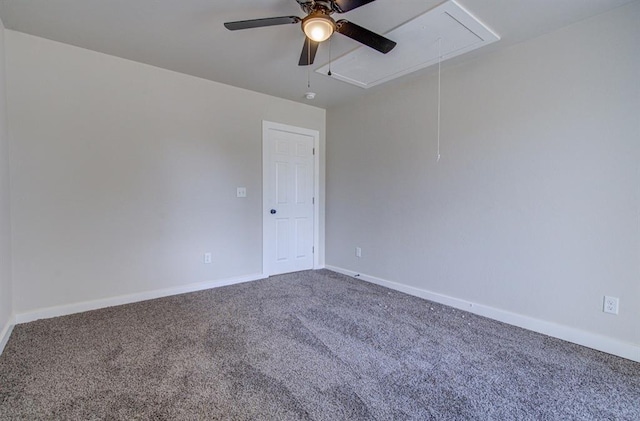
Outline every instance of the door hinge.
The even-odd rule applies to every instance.
[[[315,148],[312,148],[312,154],[315,155]]]
[[[316,247],[312,246],[312,254],[315,253],[315,248]]]
[[[312,197],[312,204],[315,204],[315,197]]]

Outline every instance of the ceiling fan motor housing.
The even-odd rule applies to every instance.
[[[310,14],[317,12],[323,12],[328,15],[329,15],[337,11],[335,5],[333,1],[323,0],[307,1],[309,0],[297,0],[300,6],[305,13]]]

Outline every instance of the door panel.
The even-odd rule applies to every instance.
[[[275,162],[275,182],[276,190],[275,194],[276,198],[276,203],[279,205],[284,205],[288,204],[288,192],[289,172],[289,164],[285,162]]]
[[[289,227],[290,223],[289,219],[281,218],[276,218],[275,221],[276,228],[275,230],[276,236],[275,240],[276,254],[276,259],[279,263],[285,261],[289,259],[289,240],[290,242]]]
[[[302,205],[308,202],[308,197],[309,193],[307,184],[307,178],[308,168],[303,164],[296,164],[295,179],[296,184],[295,187],[295,201],[297,205]]]
[[[306,257],[310,252],[311,246],[308,240],[307,235],[309,231],[309,222],[307,218],[296,218],[295,223],[296,258],[300,259]]]

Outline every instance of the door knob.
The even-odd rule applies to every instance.
[[[277,211],[275,209],[271,209],[270,212],[272,214],[276,214]]]

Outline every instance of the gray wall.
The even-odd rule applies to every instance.
[[[0,20],[0,341],[2,341],[2,333],[11,321],[12,309],[11,253],[10,194],[10,186],[9,149],[7,129],[6,108],[4,28]]]
[[[429,291],[612,338],[625,343],[640,344],[640,88],[640,3],[636,3],[485,57],[444,69],[442,80],[442,160],[436,164],[436,110],[437,76],[432,72],[374,92],[358,101],[327,110],[327,264]],[[614,316],[601,312],[604,294],[620,297],[620,315]],[[355,258],[354,247],[362,247],[363,258]]]
[[[325,110],[236,88],[11,31],[6,31],[8,93],[11,151],[14,307],[17,314],[43,308],[262,273],[262,119],[319,130],[324,148]],[[247,187],[248,198],[236,199],[236,187]],[[203,252],[213,253],[213,265],[203,265]]]

